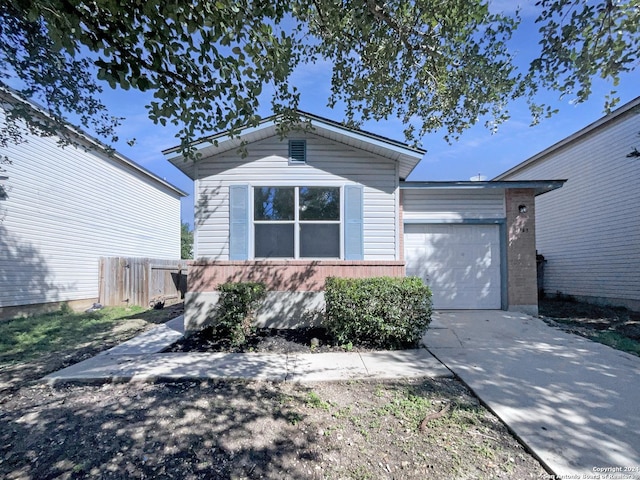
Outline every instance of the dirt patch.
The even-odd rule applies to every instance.
[[[501,422],[480,405],[475,397],[456,379],[420,379],[406,381],[380,382],[359,381],[303,385],[290,383],[226,382],[144,384],[109,384],[101,386],[71,386],[57,389],[41,386],[28,386],[0,402],[0,477],[10,479],[80,478],[169,478],[192,479],[244,478],[293,479],[392,478],[413,479],[436,478],[544,478],[544,470],[509,433]],[[430,419],[422,431],[419,426],[428,415]]]
[[[606,333],[612,333],[635,342],[640,342],[640,312],[631,311],[621,307],[612,307],[595,305],[574,301],[570,299],[543,299],[539,304],[539,315],[547,323],[571,333],[577,334],[592,339],[599,339]]]

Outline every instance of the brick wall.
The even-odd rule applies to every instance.
[[[508,292],[508,300],[509,308],[516,307],[526,307],[530,309],[527,313],[537,314],[537,289],[535,233],[535,200],[534,191],[530,189],[507,189],[506,194],[507,248]],[[521,206],[526,207],[526,212],[519,211]]]
[[[189,263],[188,292],[208,292],[216,290],[217,286],[223,283],[233,281],[260,281],[265,283],[268,290],[275,291],[300,292],[318,292],[324,289],[325,277],[330,276],[360,278],[383,276],[401,277],[405,275],[405,266],[403,261],[351,261],[329,260],[308,261],[298,260],[242,261],[211,261],[197,260]]]

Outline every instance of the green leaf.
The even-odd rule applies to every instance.
[[[0,12],[0,81],[23,85],[26,96],[47,103],[46,107],[60,116],[76,114],[88,130],[114,136],[116,126],[100,101],[103,81],[112,88],[151,90],[156,101],[149,106],[150,120],[180,125],[184,153],[191,154],[188,143],[213,131],[233,130],[250,122],[264,100],[292,124],[300,96],[291,79],[292,72],[325,60],[332,76],[328,105],[342,107],[346,124],[357,125],[364,121],[397,118],[404,123],[406,139],[417,144],[427,132],[440,130],[449,141],[480,120],[492,130],[509,117],[505,100],[524,97],[529,102],[534,123],[555,110],[536,101],[542,91],[549,88],[584,101],[592,95],[592,80],[601,77],[617,86],[622,74],[637,69],[640,62],[640,11],[635,0],[580,2],[576,0],[541,0],[536,4],[539,54],[524,72],[513,63],[511,39],[521,20],[518,14],[494,14],[485,0],[338,2],[333,0],[256,2],[245,0],[174,2],[121,2],[65,2],[54,8],[49,0],[33,0],[29,2],[5,2]],[[11,125],[0,129],[0,141],[11,138]]]

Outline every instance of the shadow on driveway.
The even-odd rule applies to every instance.
[[[626,471],[640,466],[640,416],[637,411],[637,403],[640,398],[640,358],[550,327],[539,319],[520,314],[500,311],[452,311],[436,313],[435,328],[427,332],[423,341],[434,355],[458,375],[556,475],[591,475],[618,468],[631,479],[640,478],[640,472]]]

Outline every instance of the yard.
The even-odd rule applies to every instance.
[[[540,302],[540,317],[549,325],[629,353],[640,356],[640,312],[631,311],[624,308],[593,305],[576,301],[570,297],[560,297],[546,299]]]
[[[45,375],[86,359],[129,339],[138,334],[182,314],[184,304],[178,303],[159,310],[145,310],[140,307],[122,308],[108,308],[88,314],[68,312],[65,308],[59,312],[7,321],[0,321],[0,395],[4,395],[21,387],[29,384]]]
[[[41,376],[92,355],[180,313],[180,305],[170,309],[152,311],[107,309],[90,315],[57,315],[0,323],[0,477],[11,479],[73,478],[355,478],[544,478],[546,473],[488,410],[458,380],[425,378],[408,381],[357,381],[301,385],[289,383],[221,381],[143,384],[137,383],[51,387],[36,382]],[[575,314],[575,322],[585,317],[582,307],[556,304],[543,311],[557,319]]]

